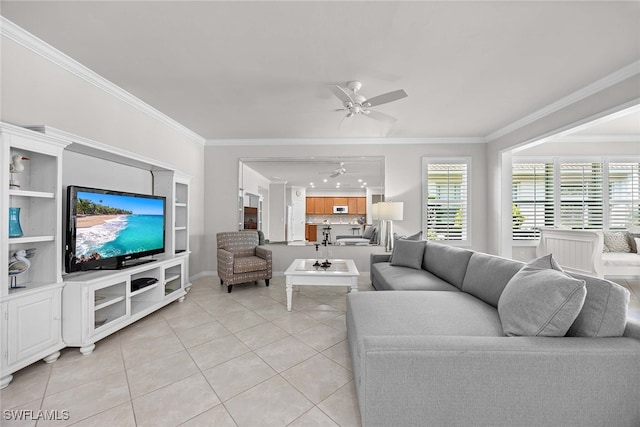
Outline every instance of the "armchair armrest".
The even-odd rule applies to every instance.
[[[233,275],[234,253],[218,247],[217,252],[217,265],[218,275],[222,280],[226,281],[230,279]]]
[[[270,279],[272,276],[272,251],[261,246],[258,246],[254,249],[256,249],[256,256],[266,260],[267,264],[267,279]]]
[[[640,341],[627,338],[475,337],[448,336],[369,336],[354,344],[360,347],[356,383],[363,424],[369,426],[402,425],[474,425],[479,426],[514,425],[609,425],[632,426],[640,419]]]
[[[272,261],[272,251],[263,247],[259,246],[255,247],[256,255],[257,256],[264,259],[268,261]]]

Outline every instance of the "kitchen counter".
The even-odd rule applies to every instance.
[[[331,241],[335,243],[336,236],[341,235],[361,235],[363,230],[363,226],[358,224],[336,223],[315,223],[317,226],[317,241],[322,241],[323,239],[322,228],[326,226],[331,226]],[[357,231],[351,229],[358,227]]]

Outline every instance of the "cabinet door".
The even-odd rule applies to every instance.
[[[329,215],[333,214],[334,198],[332,197],[324,197],[323,204],[324,208],[322,214]]]
[[[357,214],[357,199],[359,198],[353,197],[349,197],[348,200],[348,213],[351,214]]]
[[[306,215],[313,214],[315,214],[316,204],[316,198],[312,197],[307,197],[306,200]]]
[[[60,304],[60,290],[58,289],[27,296],[8,302],[8,363],[10,364],[37,353],[55,345],[61,340]]]
[[[348,198],[346,197],[337,197],[333,199],[333,204],[337,206],[347,206],[348,204]]]
[[[356,213],[359,215],[365,215],[366,213],[366,198],[364,197],[358,197],[357,200],[357,206]]]

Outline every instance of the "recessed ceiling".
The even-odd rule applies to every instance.
[[[207,139],[347,137],[475,137],[487,135],[640,59],[640,2],[584,1],[453,2],[439,1],[275,2],[267,1],[2,1],[2,15],[71,57]],[[363,82],[361,93],[367,97],[398,89],[407,90],[408,98],[376,108],[399,119],[391,126],[361,115],[342,121],[344,113],[333,111],[342,105],[329,91],[329,85],[344,84],[351,79]]]
[[[317,191],[339,190],[345,193],[360,193],[364,194],[367,188],[377,194],[384,194],[384,158],[372,156],[356,157],[289,158],[249,159],[242,159],[243,164],[272,182],[286,182],[288,187],[306,187],[310,192],[313,188]],[[336,170],[342,170],[342,174],[335,174]]]

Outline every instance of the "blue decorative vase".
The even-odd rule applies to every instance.
[[[20,223],[20,208],[14,207],[9,207],[9,238],[22,237],[23,233]]]

